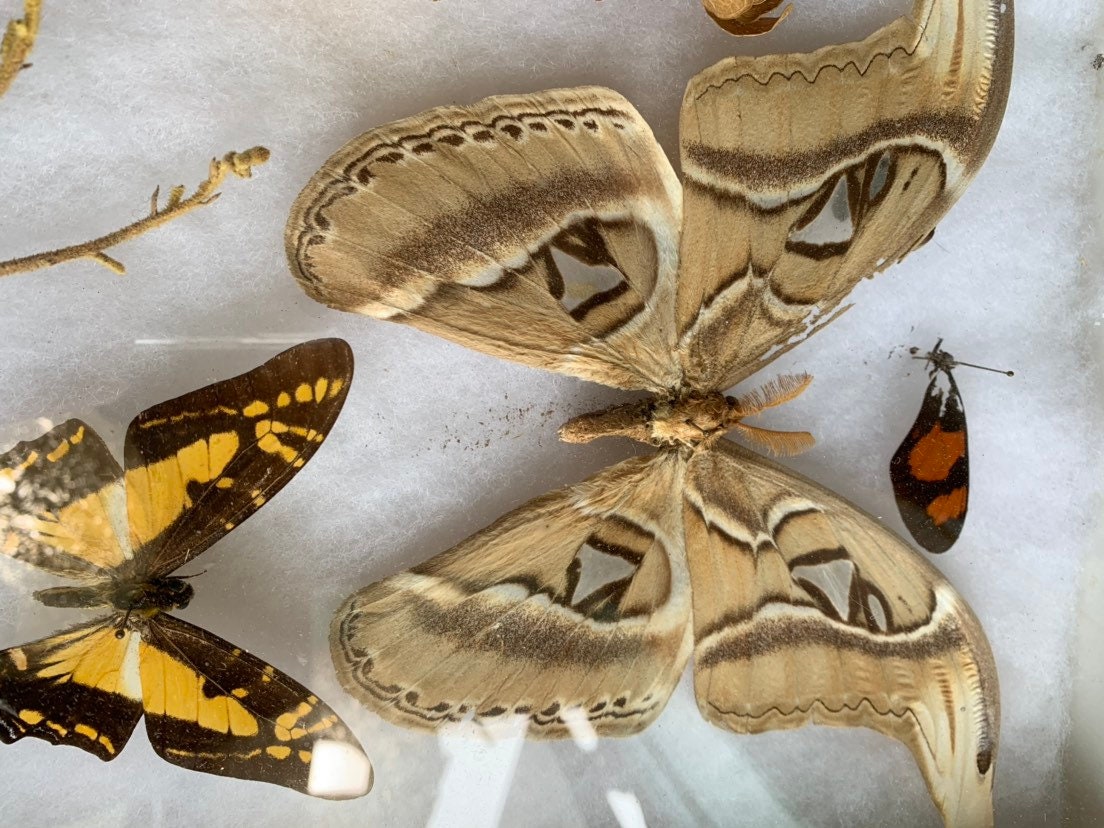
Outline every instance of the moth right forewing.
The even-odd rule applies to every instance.
[[[628,460],[584,482],[533,500],[445,553],[409,571],[387,578],[354,594],[337,613],[331,631],[331,650],[340,680],[350,693],[386,719],[412,727],[434,728],[472,716],[485,723],[512,714],[526,717],[533,737],[564,737],[571,718],[585,717],[599,733],[615,735],[639,731],[659,715],[689,655],[689,584],[682,545],[680,492],[683,463],[676,453]],[[597,565],[597,578],[584,570]]]
[[[1002,0],[915,0],[912,14],[897,20],[860,42],[828,47],[812,53],[726,59],[692,79],[685,95],[680,124],[685,195],[676,316],[688,384],[701,389],[726,389],[793,346],[826,321],[859,280],[883,270],[919,246],[973,178],[992,145],[1003,114],[1011,76],[1013,3]]]
[[[662,390],[678,384],[672,307],[681,215],[681,187],[651,130],[627,100],[610,90],[589,87],[490,98],[468,107],[443,107],[372,130],[349,143],[326,162],[296,200],[286,231],[286,249],[295,276],[308,295],[335,308],[403,322],[490,354],[620,387]],[[566,277],[553,258],[557,249],[591,266],[614,266],[622,278],[611,288],[578,295],[565,290]]]

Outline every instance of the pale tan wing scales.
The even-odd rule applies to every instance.
[[[677,316],[688,385],[700,389],[726,389],[750,375],[824,323],[857,282],[893,264],[923,242],[972,179],[991,147],[1003,114],[1011,72],[1013,19],[1012,0],[916,0],[912,14],[895,21],[864,41],[802,54],[728,59],[697,75],[688,86],[681,115],[681,151],[685,190]]]
[[[684,464],[676,453],[627,460],[581,483],[535,499],[427,563],[378,582],[353,595],[336,614],[331,631],[331,653],[342,685],[356,698],[391,722],[426,729],[473,717],[484,723],[515,714],[528,719],[531,737],[565,737],[572,717],[587,719],[599,734],[624,735],[643,729],[660,713],[679,677],[691,650],[689,581],[682,543],[681,487]]]
[[[742,734],[792,728],[808,723],[868,727],[902,741],[912,752],[947,825],[992,825],[992,789],[999,730],[998,678],[988,643],[973,612],[939,573],[903,541],[838,496],[724,439],[712,450],[699,451],[689,462],[686,477],[686,540],[693,594],[695,690],[702,716],[716,725]]]
[[[403,322],[490,354],[624,388],[666,390],[679,385],[673,312],[682,188],[647,124],[622,95],[592,87],[488,98],[469,107],[442,107],[369,131],[341,148],[312,179],[292,207],[285,243],[293,272],[308,295],[332,307]],[[584,279],[557,265],[556,250],[591,266]]]

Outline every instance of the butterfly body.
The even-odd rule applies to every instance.
[[[194,588],[184,579],[173,577],[155,577],[147,579],[127,580],[110,580],[88,586],[72,587],[57,587],[36,591],[34,595],[35,599],[47,606],[69,608],[88,608],[109,607],[125,615],[134,613],[148,618],[159,612],[186,608],[194,595]]]
[[[352,352],[341,340],[317,340],[288,350],[252,371],[142,411],[128,426],[122,468],[97,434],[85,423],[73,419],[0,455],[0,552],[79,583],[36,591],[36,600],[57,608],[108,608],[109,614],[40,640],[0,650],[0,741],[11,743],[27,737],[80,748],[107,762],[117,757],[142,717],[153,749],[167,761],[195,771],[269,782],[316,796],[336,798],[363,796],[371,786],[371,766],[354,736],[332,710],[305,687],[262,660],[170,612],[187,607],[195,592],[188,578],[173,574],[263,505],[308,461],[337,417],[352,375]]]
[[[680,121],[681,182],[644,119],[623,96],[598,86],[499,96],[467,106],[442,107],[367,131],[331,156],[295,200],[284,237],[290,267],[307,295],[333,307],[406,324],[489,354],[653,397],[572,419],[560,431],[569,442],[621,435],[661,449],[530,501],[425,563],[366,586],[344,602],[331,626],[331,654],[342,686],[376,713],[403,726],[432,729],[473,716],[477,722],[517,716],[535,737],[563,737],[583,723],[605,736],[634,734],[657,718],[692,655],[697,703],[704,718],[736,733],[754,733],[812,723],[870,727],[908,744],[948,824],[991,824],[993,771],[999,732],[999,698],[994,661],[978,621],[938,571],[877,521],[829,491],[722,437],[726,431],[779,455],[811,446],[811,434],[768,431],[750,424],[754,414],[798,396],[810,378],[782,377],[734,400],[724,394],[838,316],[852,287],[915,250],[963,191],[991,147],[1003,112],[1011,74],[1013,3],[1008,0],[914,0],[912,11],[861,41],[802,54],[728,58],[696,75],[686,88]],[[777,4],[736,3],[737,11]]]

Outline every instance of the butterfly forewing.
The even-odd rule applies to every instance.
[[[77,626],[55,635],[0,652],[0,740],[10,744],[28,735],[51,743],[78,747],[106,761],[113,759],[124,747],[142,713],[142,698],[138,667],[139,634],[129,631],[119,638],[114,626],[105,619]]]
[[[680,125],[685,197],[678,287],[677,317],[688,384],[701,389],[727,389],[800,341],[825,320],[857,283],[901,259],[924,240],[973,178],[994,141],[1007,98],[1012,50],[1012,4],[997,0],[917,0],[912,16],[899,19],[862,42],[830,47],[812,53],[728,59],[694,77],[686,91]]]
[[[99,436],[80,420],[69,420],[34,440],[20,443],[0,457],[0,550],[14,558],[67,577],[87,579],[105,576],[106,571],[123,564],[130,551],[119,542],[118,530],[125,522],[123,472]]]
[[[401,321],[494,355],[620,387],[661,390],[677,385],[672,314],[681,193],[675,174],[644,120],[624,98],[609,90],[594,87],[488,98],[470,107],[442,107],[371,131],[352,141],[327,161],[297,199],[287,226],[286,247],[294,274],[309,295],[336,308]],[[592,267],[617,268],[613,280],[575,284],[555,253],[564,253]]]
[[[683,462],[674,454],[628,460],[587,481],[531,501],[449,551],[409,571],[392,576],[353,595],[336,616],[331,633],[332,654],[341,681],[349,692],[386,718],[408,726],[433,728],[471,716],[485,722],[513,714],[528,719],[531,736],[565,736],[573,716],[588,720],[599,733],[621,735],[642,729],[661,712],[689,655],[689,587],[682,544],[679,493]]]
[[[949,370],[936,370],[929,383],[917,418],[891,460],[890,475],[896,501],[903,521],[915,540],[933,554],[945,552],[955,543],[961,533],[967,511],[969,478],[967,434],[964,409],[957,385]]]
[[[991,798],[999,725],[997,673],[987,641],[973,613],[939,573],[897,537],[832,493],[725,440],[695,456],[687,470],[687,549],[693,594],[695,689],[701,714],[716,725],[747,734],[811,723],[869,727],[901,740],[910,748],[948,824],[974,825],[991,821]]]
[[[286,484],[316,451],[333,425],[347,394],[353,368],[351,350],[343,340],[317,340],[288,350],[253,371],[166,402],[142,412],[129,426],[124,450],[130,538],[143,571],[156,575],[169,573],[195,557],[253,513]]]
[[[357,741],[334,712],[308,689],[274,667],[210,633],[164,613],[151,622],[139,646],[141,685],[147,732],[154,750],[167,761],[193,770],[273,783],[316,796],[339,798],[364,795],[372,785],[372,769]]]

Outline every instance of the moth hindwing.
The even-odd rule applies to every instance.
[[[120,753],[143,714],[152,747],[166,760],[191,770],[273,783],[316,796],[346,798],[368,793],[372,769],[359,743],[333,711],[306,688],[271,665],[167,612],[188,605],[193,589],[188,579],[172,574],[253,513],[289,481],[317,449],[341,410],[352,375],[352,353],[342,340],[316,340],[292,348],[247,374],[197,390],[142,412],[129,424],[122,468],[88,425],[73,419],[0,456],[0,549],[12,557],[81,583],[40,590],[35,597],[50,606],[107,608],[108,616],[0,653],[0,739],[7,743],[29,736],[80,748],[108,761]]]
[[[560,736],[587,723],[601,734],[635,733],[658,716],[692,650],[698,704],[707,720],[740,733],[817,723],[872,727],[908,744],[946,821],[973,825],[989,823],[999,720],[996,674],[984,634],[963,600],[916,552],[842,499],[723,440],[727,430],[778,453],[798,451],[812,441],[806,432],[775,433],[743,420],[799,394],[808,378],[787,377],[736,399],[722,393],[835,318],[852,287],[922,245],[976,173],[994,139],[1006,103],[1012,56],[1012,3],[1004,0],[916,0],[911,12],[861,41],[808,54],[726,59],[690,80],[680,113],[681,183],[642,117],[621,94],[593,87],[490,98],[467,107],[443,107],[371,130],[328,159],[295,201],[284,238],[293,274],[308,295],[333,307],[406,324],[487,353],[617,387],[652,392],[652,398],[577,418],[560,429],[562,438],[580,443],[606,435],[632,436],[661,450],[524,505],[447,552],[352,595],[334,619],[330,648],[343,685],[368,707],[401,724],[431,729],[472,716],[482,723],[515,716],[536,736]]]
[[[944,553],[956,542],[963,528],[968,505],[969,479],[969,461],[966,418],[962,397],[951,371],[958,365],[994,370],[957,361],[940,347],[941,341],[924,358],[931,367],[931,376],[916,419],[890,461],[890,476],[895,498],[903,521],[916,542],[931,553]]]

